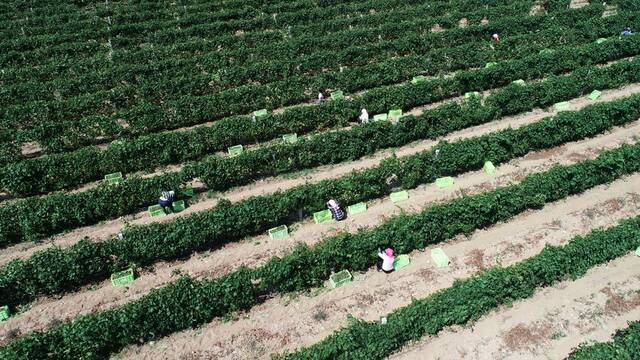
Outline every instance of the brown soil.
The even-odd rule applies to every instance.
[[[424,359],[459,359],[454,351],[467,354],[464,359],[563,359],[579,344],[590,341],[607,341],[617,329],[625,326],[627,321],[640,320],[640,308],[638,288],[640,284],[640,269],[636,255],[630,254],[604,265],[592,269],[584,276],[574,281],[569,280],[539,291],[531,298],[516,302],[511,308],[504,307],[485,316],[471,326],[462,329],[458,327],[447,329],[434,339],[424,339],[407,347],[389,358],[397,360]],[[614,302],[615,311],[609,311]]]
[[[431,28],[431,32],[440,32],[444,31],[444,28],[441,27],[440,24],[436,24]]]
[[[570,8],[574,8],[575,9],[584,7],[588,5],[589,5],[589,0],[571,0],[570,4]]]
[[[475,267],[478,271],[479,272],[485,269],[484,260],[483,261],[484,251],[481,249],[475,249],[470,252],[465,258],[465,263],[467,266],[471,266]]]
[[[521,323],[517,325],[510,330],[503,336],[503,340],[508,349],[512,351],[519,349],[528,349],[532,346],[538,345],[550,335],[552,331],[551,324],[544,322],[545,323],[528,325]]]
[[[21,150],[21,154],[24,155],[33,155],[39,153],[43,150],[41,146],[36,142],[24,142],[26,143],[22,143],[20,148]]]

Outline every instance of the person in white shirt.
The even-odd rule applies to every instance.
[[[394,271],[394,251],[390,248],[388,248],[383,252],[379,250],[378,255],[380,259],[378,261],[376,265],[378,271],[382,271],[388,274]]]
[[[369,115],[366,109],[363,108],[360,115],[359,116],[359,122],[363,124],[368,123],[369,119]]]
[[[318,104],[322,102],[324,98],[324,96],[322,92],[320,91],[318,94],[317,102]]]
[[[498,44],[500,41],[499,35],[496,33],[494,33],[491,38],[492,38],[492,41],[496,44]]]

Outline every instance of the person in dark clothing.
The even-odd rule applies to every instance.
[[[175,197],[175,192],[173,191],[162,191],[161,195],[159,199],[158,203],[163,209],[166,214],[170,214],[168,213],[175,211],[173,210],[173,206],[172,204]]]
[[[331,213],[333,218],[338,221],[343,220],[346,216],[345,212],[342,209],[338,202],[333,199],[332,199],[327,202],[327,206]]]

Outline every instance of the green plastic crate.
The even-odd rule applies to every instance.
[[[173,211],[177,213],[178,212],[185,210],[186,206],[186,205],[184,200],[180,200],[172,203]]]
[[[420,83],[428,81],[427,80],[427,78],[425,76],[421,75],[417,76],[415,76],[411,81],[411,83],[415,85]]]
[[[410,264],[410,259],[409,255],[403,254],[404,255],[399,255],[395,257],[393,265],[394,266],[394,270],[398,270],[407,266]]]
[[[588,97],[590,100],[594,100],[598,99],[601,95],[601,91],[595,90],[588,95]]]
[[[152,217],[155,216],[165,215],[163,208],[159,205],[148,206],[148,211]]]
[[[359,202],[361,203],[353,204],[355,205],[348,206],[347,211],[349,215],[353,215],[362,213],[366,211],[367,209],[367,204],[363,202]]]
[[[189,197],[193,197],[194,195],[194,191],[193,187],[186,187],[182,192],[183,195]]]
[[[473,92],[468,92],[464,94],[465,99],[468,99],[474,97],[478,97],[480,96],[479,92],[475,91]]]
[[[9,318],[10,315],[9,308],[8,306],[4,306],[0,307],[0,321],[3,321]]]
[[[390,194],[391,201],[395,203],[396,203],[408,200],[409,196],[408,192],[406,191],[401,191],[397,192],[394,192]]]
[[[374,121],[387,121],[388,119],[388,114],[384,113],[386,114],[380,114],[374,115],[373,120]]]
[[[329,281],[332,288],[336,288],[351,282],[353,278],[349,271],[347,270],[342,270],[342,271],[335,273],[331,275]]]
[[[437,187],[442,188],[446,188],[451,187],[454,183],[454,181],[452,177],[443,177],[436,179],[435,183]]]
[[[336,91],[332,93],[331,94],[331,100],[343,100],[345,97],[343,91]]]
[[[523,79],[519,79],[514,81],[511,83],[518,85],[523,86],[525,85],[525,81]]]
[[[241,145],[237,145],[228,148],[228,153],[230,157],[234,157],[239,155],[242,154],[243,150],[243,146]]]
[[[111,281],[114,287],[115,286],[120,286],[125,285],[133,281],[134,279],[134,273],[132,268],[131,268],[115,273],[114,272],[111,276]]]
[[[285,142],[292,143],[296,143],[298,140],[297,134],[295,133],[291,133],[293,134],[286,134],[282,136],[282,138]]]
[[[434,262],[438,268],[440,268],[445,267],[449,265],[449,258],[441,248],[435,248],[431,250],[431,256]]]
[[[600,44],[607,41],[607,38],[600,38],[595,41],[597,42],[595,43]]]
[[[565,101],[566,102],[559,102],[555,104],[554,103],[554,108],[558,111],[567,111],[569,108],[569,103]]]
[[[496,62],[488,62],[490,63],[486,63],[485,68],[488,68],[498,65]]]
[[[286,237],[290,234],[288,232],[288,228],[286,225],[282,225],[268,230],[268,233],[271,239],[278,239]]]
[[[316,212],[313,215],[314,220],[316,224],[318,224],[323,223],[332,219],[332,215],[330,211],[330,210],[327,209],[322,211]]]
[[[635,254],[640,257],[640,246],[636,249]]]
[[[262,110],[254,111],[254,115],[256,119],[260,119],[265,117],[269,114],[268,113],[266,109],[260,109]]]
[[[487,161],[484,163],[483,170],[484,172],[489,175],[493,175],[495,172],[495,167],[491,161]]]
[[[109,184],[118,184],[122,182],[123,180],[122,173],[120,172],[116,172],[118,173],[114,173],[108,174],[104,176],[104,180]]]
[[[388,117],[390,118],[397,117],[401,117],[402,115],[402,110],[400,109],[393,109],[388,112]]]

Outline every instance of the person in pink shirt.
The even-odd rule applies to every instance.
[[[394,251],[390,248],[388,248],[383,252],[379,250],[378,254],[379,258],[376,265],[378,271],[382,271],[388,274],[394,271]]]

